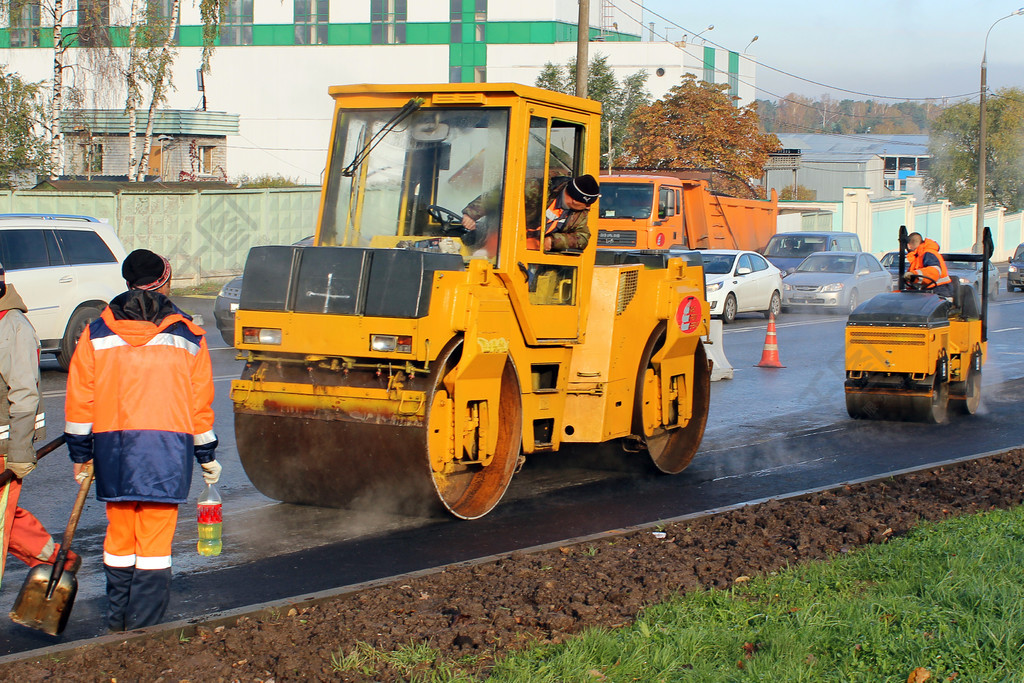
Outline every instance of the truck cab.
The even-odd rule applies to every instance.
[[[681,181],[670,177],[643,175],[624,176],[602,176],[598,220],[598,247],[628,249],[662,249],[686,245],[685,228],[685,217],[682,210],[683,188]]]

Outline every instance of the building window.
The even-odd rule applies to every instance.
[[[313,45],[326,44],[328,39],[329,0],[295,0],[294,4],[295,44]]]
[[[109,0],[78,0],[77,21],[78,28],[77,39],[80,47],[102,47],[110,45],[109,24]]]
[[[220,26],[220,45],[253,45],[253,0],[227,0]]]
[[[39,0],[20,0],[10,0],[9,14],[10,20],[10,41],[11,47],[40,47],[40,7]]]
[[[160,43],[166,35],[168,26],[172,16],[174,0],[149,0],[147,3],[147,19],[150,26],[158,30]],[[179,37],[180,17],[180,13],[174,29],[174,34],[172,38],[172,43],[177,44]]]
[[[98,173],[102,173],[103,167],[103,143],[89,143],[82,145],[83,150],[84,162],[83,166],[86,174]]]
[[[406,38],[407,0],[371,0],[371,44],[405,44]]]
[[[201,146],[198,151],[199,153],[199,175],[212,175],[214,172],[214,156],[215,146]]]

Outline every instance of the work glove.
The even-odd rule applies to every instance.
[[[33,462],[7,462],[7,468],[13,472],[18,479],[23,479],[32,471],[36,468],[36,464]]]
[[[90,465],[92,461],[91,460],[84,463],[73,463],[73,467],[74,477],[77,483],[81,485],[89,475],[88,465]]]
[[[205,483],[211,485],[216,484],[219,480],[222,469],[222,467],[215,459],[206,463],[202,463],[201,466],[203,472],[202,476]]]

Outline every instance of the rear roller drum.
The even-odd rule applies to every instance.
[[[933,379],[932,393],[928,396],[915,396],[909,398],[913,418],[926,422],[936,424],[944,422],[947,416],[949,400],[949,384],[937,376]]]
[[[659,410],[660,398],[659,380],[651,364],[651,359],[664,342],[664,331],[653,334],[645,350],[637,379],[633,425],[634,435],[642,435],[643,449],[648,453],[654,466],[660,471],[667,474],[681,473],[692,461],[700,445],[707,421],[711,389],[711,374],[703,344],[698,342],[695,350],[694,365],[694,374],[691,379],[692,393],[692,407],[691,418],[686,426],[670,429],[659,427],[652,429],[645,426],[652,423],[650,416],[645,417],[645,411]]]
[[[476,519],[486,514],[499,502],[507,489],[517,466],[521,447],[522,429],[522,409],[518,379],[511,361],[506,362],[502,375],[498,406],[491,407],[499,414],[497,444],[493,457],[485,464],[470,462],[464,463],[454,457],[451,444],[456,443],[455,449],[462,454],[462,440],[455,440],[452,434],[453,404],[443,382],[446,375],[454,370],[461,352],[461,346],[457,346],[437,361],[434,387],[427,414],[426,455],[434,487],[441,502],[447,510],[457,517],[465,519]],[[482,422],[486,422],[487,410],[481,408],[479,417]]]

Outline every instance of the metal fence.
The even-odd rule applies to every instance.
[[[156,193],[152,192],[80,192],[28,191],[0,192],[0,213],[57,213],[95,216],[112,224],[126,249],[147,248],[170,259],[176,283],[221,279],[240,273],[250,247],[273,244],[290,244],[314,233],[319,206],[320,188],[295,188],[247,189]]]

